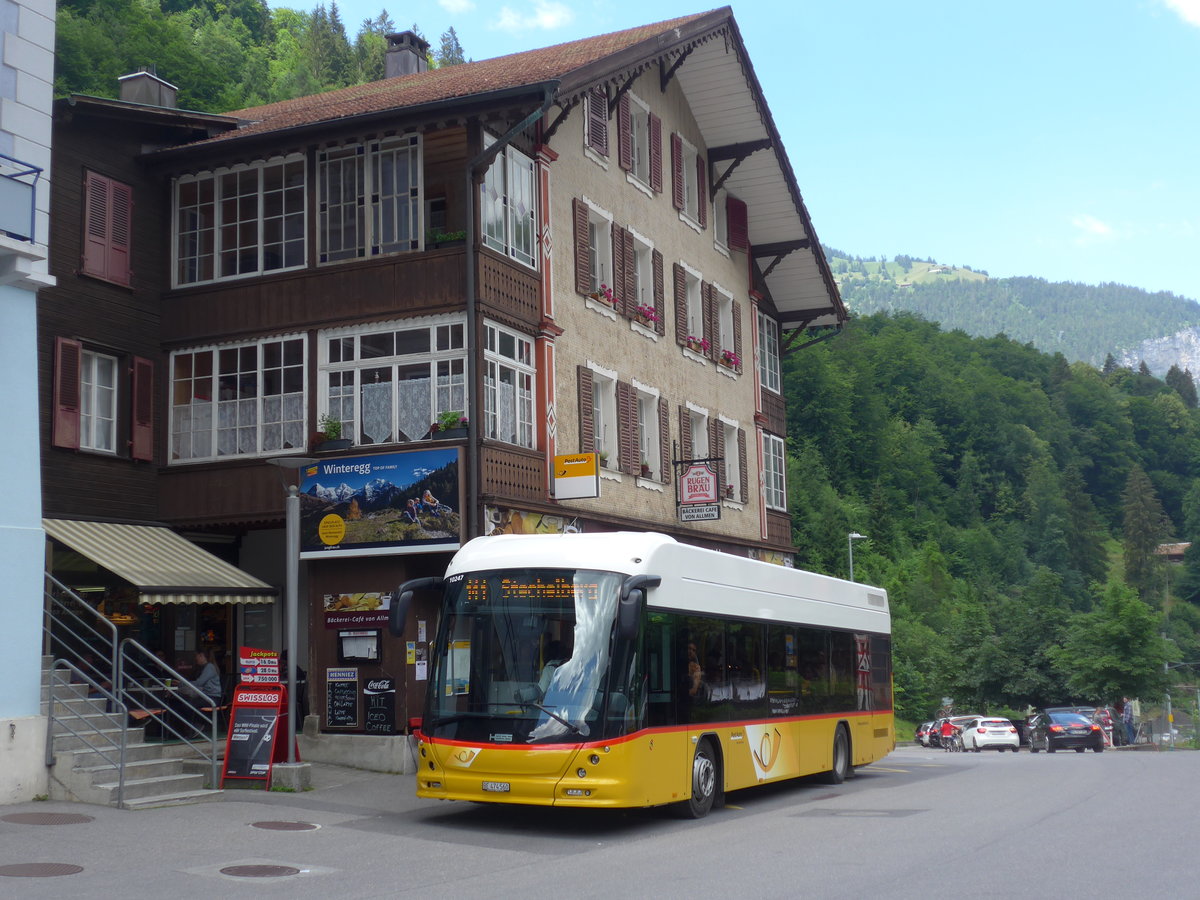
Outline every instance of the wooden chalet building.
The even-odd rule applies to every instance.
[[[397,731],[421,708],[423,647],[437,621],[429,605],[413,611],[410,647],[388,637],[378,620],[389,591],[408,578],[441,573],[454,549],[472,537],[497,531],[647,529],[729,552],[791,564],[786,504],[780,354],[842,326],[846,315],[730,9],[725,9],[491,60],[425,71],[423,42],[410,33],[389,37],[389,79],[219,116],[174,109],[168,84],[147,73],[128,77],[122,101],[70,96],[55,106],[52,267],[59,286],[42,293],[40,347],[45,515],[53,520],[164,523],[265,583],[282,584],[284,491],[267,458],[304,456],[301,623],[313,710],[323,733],[367,731],[362,708],[330,715],[326,678],[397,679]],[[278,644],[279,614],[250,588],[233,604],[215,593],[206,613],[158,611],[174,647]],[[683,521],[677,508],[676,463],[713,458],[721,473],[720,518]],[[599,453],[598,498],[563,499],[555,456]],[[349,448],[327,451],[318,433],[326,416],[338,419]],[[77,555],[56,544],[64,565]]]

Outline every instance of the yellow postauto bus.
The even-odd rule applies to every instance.
[[[889,607],[882,589],[691,546],[661,534],[622,532],[601,534],[509,535],[473,539],[457,552],[444,577],[419,579],[402,584],[391,612],[391,632],[400,637],[414,590],[442,590],[443,596],[418,744],[417,794],[421,797],[565,807],[644,807],[673,804],[684,817],[703,817],[732,790],[811,774],[839,784],[856,767],[878,760],[894,748]]]

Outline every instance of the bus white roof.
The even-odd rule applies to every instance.
[[[647,592],[647,606],[694,613],[810,623],[815,625],[889,633],[890,614],[884,589],[681,543],[666,535],[650,532],[616,532],[589,534],[502,535],[473,539],[456,553],[447,570],[447,577],[460,573],[507,568],[554,568],[585,569],[661,576],[662,585]]]

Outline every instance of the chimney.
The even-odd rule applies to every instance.
[[[385,76],[387,78],[427,71],[428,67],[427,53],[430,44],[411,31],[400,33],[387,34],[387,45]]]
[[[168,108],[176,108],[177,87],[160,78],[154,73],[153,68],[142,67],[138,72],[118,77],[120,97],[121,101]]]

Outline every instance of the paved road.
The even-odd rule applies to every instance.
[[[676,820],[660,810],[594,814],[421,801],[412,797],[412,778],[316,765],[313,791],[300,794],[237,791],[218,802],[137,812],[59,803],[32,803],[0,808],[0,865],[59,862],[83,867],[77,874],[51,877],[0,877],[0,898],[148,898],[178,900],[248,897],[413,898],[518,897],[523,900],[626,897],[922,898],[945,895],[929,885],[955,883],[960,897],[1198,896],[1196,811],[1200,806],[1200,754],[1185,751],[1031,754],[954,754],[904,747],[839,788],[803,782],[730,794],[728,807],[698,822]],[[95,819],[81,824],[27,825],[3,819],[28,812],[84,813]],[[275,877],[240,877],[221,873],[230,866],[280,866],[299,871]],[[271,830],[260,824],[297,821],[321,826],[305,832]]]

